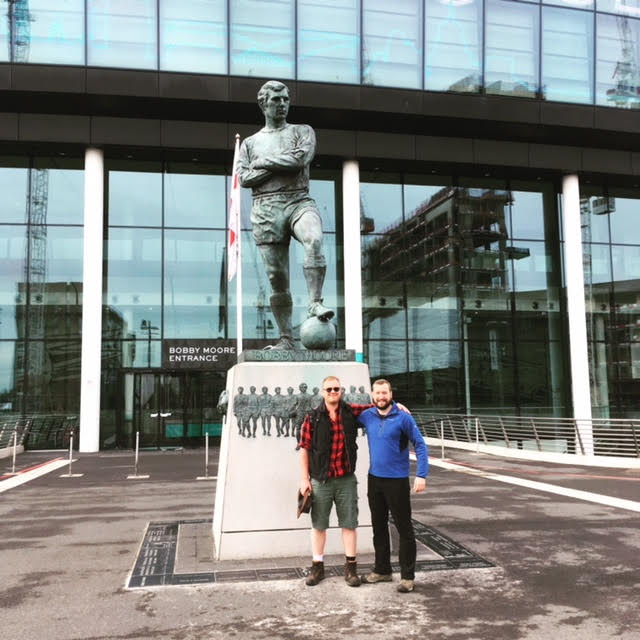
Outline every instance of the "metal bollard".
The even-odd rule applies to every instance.
[[[139,450],[139,430],[136,433],[135,455],[134,464],[134,475],[128,475],[126,479],[145,479],[149,478],[149,474],[143,475],[138,474]]]
[[[16,466],[17,444],[17,429],[14,429],[13,447],[12,458],[12,471],[5,475],[16,475]]]
[[[15,474],[16,466],[17,443],[17,430],[14,430],[14,436],[13,453],[12,470],[12,474]]]
[[[204,476],[199,476],[195,479],[200,480],[213,480],[218,478],[216,477],[211,477],[208,475],[209,459],[209,435],[208,431],[205,435],[205,471]]]
[[[138,473],[139,449],[139,431],[137,431],[136,434],[135,458],[134,465],[134,473],[137,477]]]
[[[69,456],[69,469],[67,474],[60,475],[60,477],[66,477],[70,478],[77,477],[81,477],[85,474],[72,474],[73,450],[73,432],[70,433]]]

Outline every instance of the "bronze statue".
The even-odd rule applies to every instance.
[[[244,140],[240,149],[237,168],[241,186],[252,188],[253,202],[251,217],[254,239],[260,250],[272,291],[270,305],[280,331],[280,339],[273,349],[295,349],[292,327],[292,300],[290,291],[289,248],[291,236],[300,242],[304,249],[303,271],[309,295],[308,317],[327,323],[334,315],[334,311],[323,305],[322,291],[326,269],[326,259],[324,254],[321,217],[315,202],[309,195],[309,166],[315,154],[316,143],[314,130],[309,125],[290,124],[286,121],[290,103],[288,87],[279,81],[268,81],[258,91],[258,103],[265,117],[265,126],[258,132]]]

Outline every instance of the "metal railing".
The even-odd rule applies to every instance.
[[[609,457],[640,458],[640,420],[628,419],[599,419],[583,420],[568,418],[443,414],[417,410],[413,414],[424,435],[428,437],[445,441],[448,446],[467,448],[474,446],[495,447],[524,451]]]
[[[78,417],[55,414],[5,414],[0,417],[0,449],[11,447],[16,443],[17,447],[22,446],[26,449],[63,449],[68,447],[71,434],[78,430]]]
[[[14,442],[18,446],[23,445],[28,432],[28,420],[20,416],[2,416],[0,419],[0,449],[2,449],[14,446]]]

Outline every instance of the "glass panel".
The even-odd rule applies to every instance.
[[[636,61],[637,57],[637,44],[640,40],[640,21],[631,17],[620,18],[613,16],[597,14],[596,47],[597,52],[596,67],[596,104],[614,106],[625,108],[637,108],[640,104],[640,87],[637,77]]]
[[[344,83],[359,84],[360,78],[359,0],[299,0],[297,20],[298,28],[298,62],[297,77],[301,80],[311,80]]]
[[[609,246],[605,246],[597,245],[584,245],[584,271],[585,301],[587,312],[587,335],[589,340],[606,340],[604,329],[609,322],[607,317],[611,310],[611,259]]]
[[[593,103],[593,15],[589,12],[547,8],[543,8],[542,52],[542,85],[545,99],[577,103]]]
[[[406,339],[406,314],[404,302],[404,286],[403,279],[406,274],[404,252],[399,247],[403,241],[402,235],[397,233],[394,235],[380,235],[362,236],[363,322],[365,340],[394,338],[399,339]]]
[[[122,367],[141,368],[161,367],[162,363],[161,341],[155,338],[158,334],[157,325],[146,320],[146,324],[138,326],[139,332],[137,340],[123,341],[117,339],[122,335],[122,317],[108,306],[103,317],[103,322],[109,323],[108,328],[103,330],[102,363],[102,376],[108,369],[114,377]],[[149,326],[151,330],[151,339],[149,339]]]
[[[108,177],[108,220],[110,225],[145,226],[160,226],[162,222],[162,173],[124,171],[110,171]]]
[[[545,218],[544,197],[542,192],[520,191],[512,190],[511,193],[512,198],[510,210],[512,237],[520,239],[528,238],[531,239],[543,239],[545,236]]]
[[[545,292],[548,285],[548,276],[551,271],[551,258],[547,254],[544,242],[523,241],[519,240],[516,246],[509,247],[509,256],[513,263],[515,279],[515,290],[521,292],[526,291]]]
[[[153,229],[139,229],[111,228],[107,245],[105,272],[106,277],[104,333],[112,338],[133,338],[143,341],[161,338],[161,298],[162,294],[161,275],[161,231]],[[136,354],[142,347],[136,344]]]
[[[192,227],[225,228],[226,222],[226,208],[225,177],[221,175],[204,175],[180,173],[164,173],[164,203],[165,209],[164,222],[167,227]]]
[[[613,290],[613,312],[609,317],[609,330],[606,334],[608,344],[607,355],[607,363],[609,402],[611,413],[617,417],[640,417],[638,406],[638,388],[640,376],[640,310],[637,303],[640,296],[640,246],[614,246],[612,248],[613,273],[614,277]]]
[[[231,14],[230,38],[231,44],[231,57],[230,66],[232,75],[273,77],[284,79],[294,77],[294,30],[295,8],[293,0],[231,0],[230,8]]]
[[[406,271],[404,251],[397,249],[403,245],[405,239],[402,231],[403,209],[403,192],[401,184],[369,183],[362,182],[361,187],[361,206],[363,297],[363,323],[366,339],[383,338],[406,338],[406,320],[403,279]]]
[[[615,190],[609,192],[608,206],[610,226],[611,228],[611,240],[614,243],[629,244],[640,244],[640,199],[635,199],[620,197],[615,197]]]
[[[612,13],[620,15],[631,16],[636,17],[640,16],[640,0],[597,0],[596,5],[597,11],[601,12]]]
[[[32,269],[31,282],[31,304],[28,318],[39,326],[44,322],[44,338],[60,338],[66,336],[81,336],[82,302],[83,254],[83,230],[78,227],[57,227],[47,226],[46,231],[46,254],[40,258],[46,260],[43,274]],[[42,294],[42,304],[36,304],[33,297]],[[42,320],[32,317],[34,314],[42,314]],[[42,288],[38,282],[40,278],[44,279]],[[34,337],[32,329],[29,336]]]
[[[82,225],[84,216],[84,172],[80,169],[64,169],[46,168],[47,178],[47,190],[46,223],[51,224],[67,224]]]
[[[592,244],[588,246],[584,245],[585,281],[585,287],[588,284],[607,284],[612,282],[610,245],[602,245]]]
[[[88,58],[87,65],[126,68],[156,69],[158,65],[157,36],[157,0],[87,0]]]
[[[409,369],[411,373],[411,408],[425,408],[445,412],[460,413],[464,411],[465,402],[464,397],[464,388],[461,384],[462,378],[462,356],[461,343],[457,341],[409,341]]]
[[[225,322],[223,297],[226,284],[226,275],[223,271],[225,244],[225,231],[189,231],[167,230],[165,234],[164,246],[165,250],[164,271],[164,300],[165,338],[197,338],[224,337]]]
[[[227,39],[226,0],[160,0],[160,69],[166,70],[224,74],[227,73]]]
[[[412,88],[421,88],[422,64],[422,2],[418,0],[396,0],[392,5],[384,0],[363,0],[363,61],[362,80],[363,84]]]
[[[451,236],[447,243],[446,260],[444,250],[433,256],[443,265],[440,280],[450,288],[456,283],[462,284],[462,303],[465,308],[497,310],[502,313],[509,308],[509,293],[512,289],[512,279],[510,261],[511,244],[508,223],[508,215],[512,199],[511,193],[505,189],[499,188],[459,187],[448,195],[443,205],[456,211],[449,232]]]
[[[406,269],[403,275],[407,293],[408,325],[409,337],[419,339],[445,339],[460,338],[460,333],[456,279],[447,267],[453,259],[451,253],[454,245],[451,241],[454,223],[454,190],[450,187],[414,185],[404,185],[406,220],[402,228],[406,247],[396,247],[399,254],[404,254],[406,258]]]
[[[368,176],[364,176],[360,185],[361,213],[363,220],[360,224],[365,226],[364,233],[382,233],[387,229],[398,225],[403,221],[403,190],[401,184],[391,184],[382,182],[382,180],[391,178],[391,176],[379,176],[380,182],[367,182]]]
[[[3,19],[0,20],[0,62],[10,61],[10,20],[4,18],[5,14],[8,14],[8,3],[3,3],[2,11]]]
[[[406,240],[402,225],[403,217],[403,190],[401,184],[367,183],[362,182],[361,189],[362,218],[361,222],[362,236],[363,312],[363,323],[365,339],[407,338],[404,282],[407,269],[403,247]]]
[[[328,180],[312,179],[309,186],[310,194],[316,202],[317,206],[322,218],[323,232],[336,232],[336,216],[335,189],[336,185],[334,180]]]
[[[516,347],[518,356],[518,392],[521,415],[530,416],[540,415],[547,416],[565,416],[567,408],[564,401],[565,358],[563,356],[562,345],[558,342],[532,342],[519,340]],[[532,326],[541,325],[544,332],[545,319],[532,320]]]
[[[408,371],[407,366],[406,341],[378,340],[370,340],[365,343],[365,354],[366,360],[369,366],[370,377],[373,379],[383,376],[391,381],[393,386],[394,377],[400,374],[404,374]]]
[[[7,416],[12,412],[16,412],[20,410],[19,402],[16,391],[15,380],[17,373],[16,367],[18,342],[14,341],[0,341],[0,416]]]
[[[469,0],[462,3],[455,0],[426,0],[426,75],[425,88],[429,90],[454,91],[467,91],[476,92],[480,90],[482,67],[482,22],[483,0]]]
[[[594,5],[594,0],[542,0],[542,3],[545,4],[556,5],[586,10],[593,9]]]
[[[25,269],[26,265],[27,229],[26,225],[0,225],[0,339],[14,339],[24,336],[24,324],[26,297]]]
[[[611,208],[615,206],[615,200],[611,200],[604,196],[604,190],[591,188],[587,185],[581,185],[580,199],[581,211],[581,223],[583,232],[582,237],[583,243],[600,242],[609,242],[610,238],[609,221]]]
[[[35,63],[84,65],[85,61],[84,32],[84,0],[56,0],[55,4],[49,0],[29,0],[28,7],[30,36],[24,46],[22,55],[25,59],[15,61]],[[18,9],[15,2],[14,11]]]
[[[531,97],[535,97],[538,91],[539,49],[538,43],[539,33],[539,10],[538,6],[497,0],[488,0],[486,7],[486,59],[485,80],[487,93]]]
[[[26,221],[26,200],[28,185],[29,170],[25,168],[0,167],[0,192],[3,196],[0,200],[0,221],[4,223],[9,222],[15,222],[22,223]]]
[[[70,413],[79,412],[81,346],[80,341],[53,341],[31,340],[25,345],[24,362],[28,363],[24,385],[25,395],[23,401],[23,411],[54,414],[40,417],[47,424],[40,424],[42,428],[30,434],[29,448],[61,448],[66,445],[61,441],[64,431],[64,421]],[[17,371],[18,377],[23,372]]]
[[[511,329],[508,325],[477,323],[473,320],[469,325],[469,337],[477,338],[468,342],[468,355],[465,376],[469,381],[469,410],[474,413],[518,415],[519,410],[516,399],[516,368],[514,359]]]
[[[623,288],[627,292],[635,295],[636,289],[640,288],[635,282],[627,282],[640,279],[640,246],[628,246],[612,245],[612,256],[613,278],[614,279],[616,292],[621,292]],[[625,285],[621,285],[624,281]]]

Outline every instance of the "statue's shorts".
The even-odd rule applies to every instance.
[[[293,232],[293,228],[303,215],[315,219],[320,230],[322,226],[321,218],[314,199],[309,196],[307,191],[295,191],[254,196],[251,217],[254,238],[257,245],[266,244],[284,244],[288,246]]]

